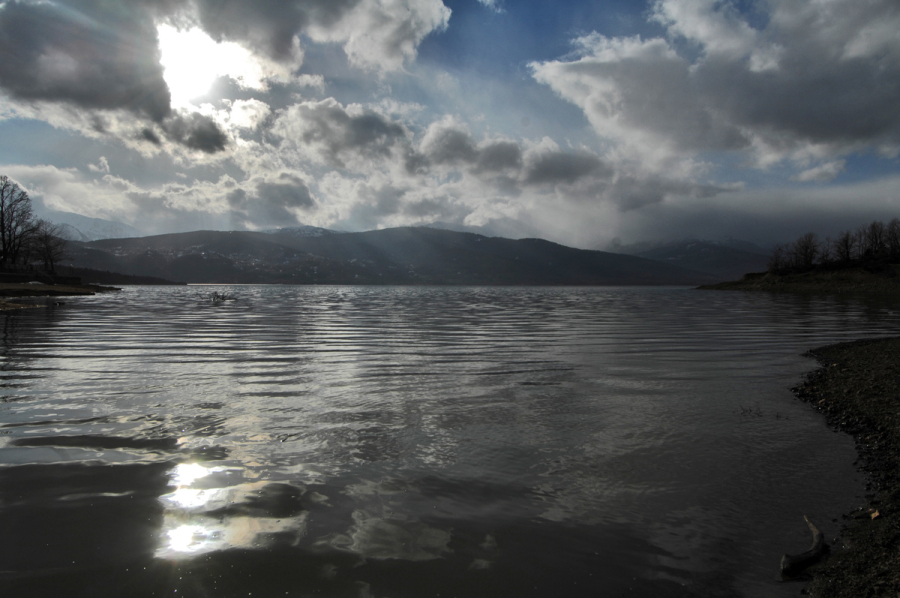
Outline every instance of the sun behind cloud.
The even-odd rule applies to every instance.
[[[164,78],[171,94],[173,108],[186,108],[192,106],[192,101],[208,92],[217,78],[223,76],[231,77],[243,88],[266,90],[266,79],[282,74],[276,72],[243,46],[233,42],[216,42],[199,28],[180,30],[165,23],[157,27],[161,57],[160,61],[164,69]]]

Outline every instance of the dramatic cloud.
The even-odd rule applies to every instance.
[[[17,112],[46,110],[40,105],[59,103],[96,111],[126,111],[149,122],[121,137],[132,141],[139,139],[161,148],[164,135],[170,132],[172,140],[206,152],[220,151],[226,145],[223,136],[216,134],[211,123],[172,114],[174,108],[199,109],[188,101],[209,91],[217,77],[226,76],[241,88],[266,91],[270,81],[324,89],[323,75],[294,73],[302,63],[301,35],[320,42],[342,42],[352,63],[384,72],[398,69],[415,57],[418,44],[431,32],[446,27],[450,13],[440,0],[311,0],[246,2],[237,0],[146,0],[113,5],[102,0],[62,0],[55,2],[13,0],[0,5],[0,89],[18,101],[37,105],[12,107]],[[115,114],[103,114],[94,119],[117,118]],[[114,135],[121,126],[101,131]],[[78,130],[78,124],[69,119],[66,124]]]
[[[210,154],[224,150],[228,142],[228,138],[213,119],[207,116],[197,113],[190,113],[186,115],[179,114],[174,116],[163,123],[164,130],[173,138],[189,148],[201,151]]]
[[[794,230],[772,222],[810,212],[809,224],[840,221],[852,212],[851,192],[866,191],[866,215],[879,213],[874,189],[882,191],[882,208],[900,195],[896,173],[900,144],[900,6],[895,0],[771,0],[653,0],[648,4],[621,3],[579,13],[581,36],[571,41],[571,21],[548,19],[546,3],[487,0],[458,4],[458,19],[438,0],[21,0],[0,1],[0,133],[12,141],[0,146],[1,173],[16,177],[48,207],[127,222],[149,232],[211,228],[269,228],[300,223],[351,230],[432,223],[511,235],[538,236],[593,247],[617,235],[627,242],[655,236],[704,236],[707,229],[740,236],[740,223],[751,223],[760,238]],[[871,182],[880,176],[885,184],[869,187],[838,187],[849,181]],[[785,198],[792,210],[778,211],[775,197]],[[567,1],[551,10],[572,10]]]
[[[227,77],[242,89],[264,91],[268,89],[270,81],[286,83],[291,81],[292,65],[286,66],[255,54],[235,42],[216,42],[199,28],[180,30],[166,24],[158,26],[160,53],[160,62],[164,70],[163,76],[170,90],[173,107],[190,107],[192,100],[207,93],[218,77]],[[297,49],[297,64],[302,60],[302,53]]]
[[[108,173],[96,180],[86,178],[74,169],[63,169],[48,165],[37,166],[3,165],[1,171],[20,184],[29,193],[38,208],[79,213],[88,216],[130,222],[135,207],[127,197],[128,193],[137,189],[134,185]]]
[[[404,62],[415,57],[417,47],[424,37],[433,31],[446,28],[451,13],[440,0],[270,0],[250,2],[235,0],[197,0],[196,6],[202,28],[215,39],[239,42],[275,60],[297,64],[302,60],[299,37],[301,33],[318,42],[334,42],[342,44],[352,63],[385,71],[400,68]]]
[[[317,102],[304,102],[290,106],[277,117],[271,131],[283,139],[282,145],[285,149],[293,148],[304,158],[315,163],[326,164],[339,168],[352,167],[362,168],[361,163],[386,158],[398,147],[405,144],[408,133],[404,126],[375,112],[356,105],[345,107],[332,98]]]
[[[478,149],[467,128],[460,125],[452,118],[446,118],[430,125],[420,145],[420,150],[432,163],[449,165],[470,164],[476,162],[478,155]]]
[[[594,176],[601,178],[610,178],[614,171],[597,156],[586,152],[577,152],[565,153],[557,151],[549,152],[533,152],[529,155],[525,177],[525,181],[532,184],[559,183],[573,183],[585,177]]]
[[[274,180],[270,182],[259,182],[256,186],[257,195],[269,218],[273,222],[283,222],[287,218],[292,218],[296,220],[296,215],[288,216],[290,210],[301,210],[305,211],[315,208],[315,203],[304,180],[298,176],[283,172]]]
[[[498,139],[500,140],[489,140],[480,145],[478,149],[478,155],[475,172],[501,172],[509,170],[518,170],[522,165],[522,149],[516,142],[508,140]]]
[[[439,0],[361,0],[337,19],[325,20],[310,27],[308,33],[313,40],[323,42],[341,42],[351,62],[360,66],[384,70],[400,69],[404,62],[414,58],[419,44],[429,33],[447,28],[451,11]],[[323,0],[330,5],[330,0]]]
[[[738,128],[724,120],[713,103],[704,102],[692,83],[691,64],[677,55],[665,40],[659,39],[644,41],[638,38],[612,39],[594,34],[577,40],[584,56],[572,62],[555,61],[532,65],[537,80],[549,85],[563,97],[581,107],[597,133],[632,148],[644,157],[676,154],[681,151],[724,150],[746,147],[749,143]]]
[[[680,52],[666,39],[610,38],[596,33],[577,40],[580,55],[573,59],[531,64],[535,78],[582,109],[598,134],[648,157],[717,151],[745,151],[761,166],[788,157],[806,160],[813,154],[821,159],[869,147],[897,147],[900,140],[900,60],[900,5],[889,0],[862,2],[835,0],[827,3],[790,1],[760,4],[758,9],[770,9],[764,28],[754,29],[731,2],[660,0],[653,5],[653,19],[666,26],[672,39],[688,42],[687,50]]]
[[[15,97],[27,100],[44,100],[66,102],[86,108],[107,109],[125,109],[159,122],[170,113],[170,96],[159,62],[156,31],[152,14],[138,3],[122,6],[120,10],[105,10],[102,2],[37,3],[13,0],[0,5],[0,86]]]

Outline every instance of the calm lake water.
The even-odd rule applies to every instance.
[[[860,505],[865,489],[851,438],[828,430],[823,418],[789,392],[816,363],[800,354],[822,344],[874,335],[900,334],[900,318],[888,306],[848,300],[662,288],[132,287],[116,294],[66,299],[64,304],[0,315],[0,595],[19,596],[334,596],[346,597],[797,596],[803,585],[779,580],[780,554],[804,551],[812,540],[801,516],[808,515],[831,538],[838,532],[840,514]],[[236,294],[237,301],[214,305],[196,295],[216,290]]]

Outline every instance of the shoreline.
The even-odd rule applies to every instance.
[[[900,293],[900,265],[892,264],[870,264],[866,266],[858,266],[842,268],[821,268],[803,272],[776,274],[771,272],[751,273],[745,274],[740,280],[723,282],[697,287],[698,290],[751,291],[803,293],[815,294],[880,295]]]
[[[843,516],[845,522],[829,557],[807,570],[812,579],[807,588],[808,595],[824,598],[854,598],[866,596],[888,596],[895,598],[900,592],[900,336],[881,339],[865,339],[816,348],[805,354],[818,360],[820,367],[808,373],[802,383],[792,389],[796,396],[822,413],[830,426],[851,435],[855,440],[861,469],[866,475],[866,504]]]
[[[95,285],[33,284],[27,283],[0,283],[0,311],[23,309],[39,307],[35,304],[25,304],[17,303],[6,300],[8,298],[64,297],[71,296],[90,296],[100,293],[116,291],[120,291],[120,288]]]

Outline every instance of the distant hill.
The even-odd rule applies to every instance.
[[[685,268],[708,273],[726,279],[736,279],[747,273],[767,271],[768,265],[768,256],[736,248],[703,241],[688,240],[678,242],[637,253],[638,256],[668,263]]]
[[[750,242],[730,238],[716,241],[691,239],[663,242],[646,242],[624,245],[616,243],[609,246],[608,251],[647,258],[714,275],[724,279],[736,279],[747,273],[765,271],[768,266],[768,251]]]
[[[155,277],[123,274],[115,272],[103,271],[84,268],[76,268],[68,266],[60,266],[56,268],[56,273],[61,276],[78,277],[85,284],[108,285],[184,285],[185,283]]]
[[[137,237],[143,234],[139,230],[121,222],[89,217],[70,212],[51,210],[45,210],[39,216],[51,222],[62,226],[64,235],[70,240],[89,241],[101,239]]]
[[[306,225],[295,227],[289,227],[274,229],[263,230],[262,232],[268,234],[276,234],[306,237],[317,237],[329,234],[339,234],[339,232],[337,231]]]
[[[423,227],[406,227],[356,233],[297,235],[290,228],[267,233],[238,231],[202,231],[135,238],[108,239],[71,244],[72,266],[199,283],[376,284],[519,285],[691,285],[717,282],[722,278],[641,257],[577,249],[538,239],[513,240]]]

